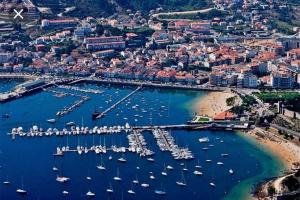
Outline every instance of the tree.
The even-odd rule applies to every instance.
[[[273,187],[275,186],[270,185],[267,190],[268,190],[268,194],[271,196],[273,196],[276,192],[275,188]]]

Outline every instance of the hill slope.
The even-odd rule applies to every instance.
[[[206,8],[209,4],[210,0],[33,0],[34,3],[40,7],[50,7],[54,15],[55,14],[62,12],[65,8],[75,6],[76,10],[67,15],[80,17],[89,16],[96,16],[94,17],[108,16],[114,14],[116,11],[116,6],[113,4],[117,3],[123,10],[130,9],[134,11],[138,10],[145,14],[146,14],[152,9],[156,8],[161,7],[167,10],[177,11],[180,10],[188,10]]]

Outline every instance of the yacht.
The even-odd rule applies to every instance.
[[[23,189],[17,189],[16,191],[18,194],[25,195],[27,194],[27,191]]]
[[[86,194],[86,196],[91,197],[93,197],[97,195],[89,190]]]
[[[204,138],[199,138],[199,142],[202,143],[206,143],[210,141],[208,137],[202,137]]]
[[[147,158],[148,161],[152,162],[156,161],[152,158],[151,157]]]
[[[119,176],[119,169],[117,169],[117,177],[116,175],[113,179],[116,181],[121,181],[122,180]]]
[[[100,165],[97,165],[97,168],[100,170],[106,170],[105,165],[104,167],[102,156],[101,157],[101,161]]]
[[[55,123],[57,121],[54,119],[48,119],[47,122],[50,123]]]
[[[169,164],[166,168],[169,170],[173,170],[174,168],[170,165]]]
[[[131,194],[135,194],[135,192],[131,189],[127,191],[129,192],[127,193]]]
[[[223,157],[228,157],[229,155],[230,154],[224,153],[220,155]]]
[[[234,174],[234,172],[231,168],[229,171],[230,174]]]
[[[162,184],[161,186],[161,189],[155,190],[154,193],[158,195],[162,195],[160,196],[166,195],[165,189],[164,191]]]
[[[166,192],[161,190],[155,190],[155,192],[154,190],[155,194],[160,195],[166,195]]]
[[[217,162],[217,165],[224,165],[224,163],[222,162]]]
[[[68,180],[69,182],[69,178],[62,176],[57,176],[56,181],[63,183],[67,182]]]
[[[216,185],[212,182],[210,184],[212,187],[216,187]]]
[[[74,126],[75,124],[75,122],[68,122],[67,121],[66,126]]]
[[[16,194],[17,193],[21,195],[25,195],[28,193],[26,192],[28,191],[24,190],[23,177],[22,180],[21,188],[19,188],[16,190]]]
[[[177,185],[182,186],[187,186],[187,185],[185,181],[183,173],[182,172],[182,176],[181,180],[177,181],[176,182]]]
[[[137,176],[136,177],[132,182],[135,184],[139,184],[139,182]]]
[[[141,187],[148,188],[149,186],[150,185],[146,183],[142,183],[141,186]]]
[[[106,192],[111,193],[113,193],[113,189],[111,183],[110,186],[107,190],[106,188]]]
[[[197,170],[196,169],[193,173],[196,175],[200,175],[198,176],[202,175],[202,172],[201,172]]]
[[[54,171],[58,171],[58,168],[54,166],[52,169]]]
[[[69,193],[69,192],[65,190],[63,191],[62,192],[63,195],[68,195]]]

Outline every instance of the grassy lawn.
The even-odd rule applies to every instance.
[[[254,95],[255,95],[261,99],[262,101],[267,102],[273,103],[279,101],[279,100],[284,101],[296,101],[300,99],[300,93],[296,92],[262,92],[260,93],[254,93]]]

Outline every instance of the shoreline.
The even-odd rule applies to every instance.
[[[220,91],[210,92],[205,96],[196,99],[193,104],[193,110],[199,115],[210,117],[214,117],[219,113],[229,110],[233,106],[228,106],[225,100],[231,97],[237,97],[236,104],[240,104],[241,101],[239,97],[235,94],[229,90],[225,90],[227,91]]]
[[[271,132],[262,129],[257,127],[256,128],[247,132],[240,132],[239,134],[243,137],[252,141],[265,151],[270,154],[276,159],[282,163],[283,169],[279,171],[277,175],[273,177],[263,179],[261,182],[257,182],[253,185],[254,189],[250,192],[246,198],[250,200],[269,199],[269,196],[261,197],[260,195],[264,193],[267,194],[268,188],[270,186],[274,187],[278,194],[283,193],[281,182],[285,177],[289,176],[294,173],[296,169],[300,162],[300,146],[295,144],[292,142],[284,139]]]
[[[284,139],[268,131],[263,130],[260,128],[256,128],[242,134],[246,137],[253,139],[256,143],[265,148],[276,157],[283,162],[284,165],[287,171],[290,171],[294,169],[294,164],[300,162],[300,147],[290,141]]]

